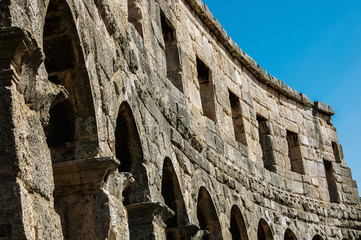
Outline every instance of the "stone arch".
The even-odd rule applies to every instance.
[[[103,221],[101,225],[96,223],[96,217],[90,216],[89,209],[97,209],[91,200],[95,199],[99,202],[105,201],[106,197],[100,193],[93,193],[88,195],[84,190],[82,197],[77,191],[82,183],[90,186],[96,182],[97,178],[80,179],[81,172],[96,162],[95,157],[98,153],[99,149],[95,111],[90,81],[80,40],[72,12],[66,0],[50,0],[47,9],[43,32],[43,51],[45,55],[44,65],[48,76],[48,84],[54,89],[60,89],[64,93],[56,97],[50,106],[48,123],[44,128],[47,144],[50,151],[53,169],[55,187],[54,196],[54,207],[61,219],[63,234],[66,239],[77,239],[81,234],[83,238],[89,238],[91,231],[102,229],[98,234],[106,234],[107,221]],[[108,209],[102,205],[103,215],[107,214]]]
[[[316,235],[311,239],[314,240],[323,240],[323,238],[319,235],[318,234]]]
[[[230,231],[232,235],[232,240],[248,240],[248,236],[246,227],[244,219],[242,214],[238,206],[234,205],[231,210],[230,230]]]
[[[88,73],[86,67],[83,52],[78,34],[71,10],[65,0],[51,0],[48,6],[45,18],[43,37],[43,47],[45,55],[45,67],[50,81],[60,87],[64,87],[68,93],[68,98],[64,101],[57,99],[53,102],[50,111],[50,117],[48,125],[44,128],[53,163],[60,162],[69,161],[77,159],[85,159],[93,157],[97,154],[98,142],[96,122],[94,106]]]
[[[198,197],[197,210],[197,216],[201,230],[203,230],[203,239],[216,240],[223,239],[220,222],[214,205],[210,195],[208,191],[205,187],[201,187],[199,191]]]
[[[161,192],[164,199],[165,203],[171,210],[175,212],[174,216],[166,221],[167,226],[170,227],[183,226],[189,222],[188,218],[186,214],[186,210],[183,198],[178,179],[170,159],[166,158],[163,165],[162,183],[162,187]]]
[[[271,230],[267,222],[262,218],[263,219],[260,219],[258,226],[257,235],[257,239],[260,240],[273,240],[273,235]]]
[[[143,151],[139,134],[133,112],[130,106],[127,102],[124,102],[120,105],[116,122],[115,135],[115,142],[114,153],[116,157],[120,162],[119,171],[122,172],[130,172],[133,176],[135,182],[131,184],[123,191],[124,201],[124,205],[128,205],[138,203],[145,202],[149,199],[148,179],[146,170],[143,164],[144,160]]]
[[[284,236],[284,240],[297,240],[297,238],[293,231],[291,231],[288,227],[285,231]]]
[[[167,226],[166,231],[167,239],[177,239],[181,236],[188,234],[189,236],[189,232],[194,230],[190,228],[188,229],[185,227],[189,225],[189,219],[187,214],[185,205],[183,197],[176,172],[170,159],[169,158],[165,158],[163,166],[162,175],[162,184],[161,193],[163,197],[165,204],[174,212],[174,216],[170,218],[165,222]]]

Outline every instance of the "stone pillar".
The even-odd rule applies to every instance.
[[[20,187],[17,183],[17,179],[16,175],[20,172],[17,156],[14,132],[14,125],[12,109],[13,104],[12,100],[16,92],[16,85],[18,81],[18,77],[16,72],[10,65],[6,66],[5,59],[1,59],[0,82],[0,137],[1,141],[0,148],[0,180],[0,202],[4,204],[0,204],[0,238],[8,239],[17,238],[25,238],[24,226],[23,228],[21,201]],[[5,47],[4,40],[4,34],[2,31],[1,34],[0,47]],[[0,57],[4,57],[3,53],[5,49],[1,48],[0,51]],[[8,37],[11,37],[10,32]]]
[[[55,206],[56,210],[61,216],[63,230],[64,236],[68,239],[86,239],[93,240],[97,239],[101,240],[108,239],[128,239],[129,234],[126,214],[126,210],[122,203],[122,198],[121,194],[124,187],[131,178],[131,175],[118,172],[119,161],[112,157],[97,158],[82,160],[77,160],[53,164],[55,184]]]
[[[128,205],[126,206],[128,214],[128,219],[130,234],[130,239],[158,240],[165,240],[166,238],[165,230],[166,226],[165,221],[170,217],[174,216],[174,212],[162,203],[153,203],[149,202],[147,203],[139,203]]]
[[[42,54],[31,34],[19,28],[0,28],[0,137],[1,141],[0,148],[0,203],[0,239],[62,239],[59,216],[54,212],[52,195],[53,185],[50,156],[43,152],[42,143],[43,139],[37,130],[42,128],[35,111],[28,115],[30,111],[22,95],[18,90],[18,84],[21,80],[23,63],[31,58],[35,65],[42,61]]]

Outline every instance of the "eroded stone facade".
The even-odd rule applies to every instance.
[[[345,162],[331,118],[333,110],[324,103],[314,102],[268,74],[234,43],[200,0],[8,0],[0,2],[0,144],[0,203],[0,239],[268,239],[359,239],[361,235],[361,208],[356,185]]]

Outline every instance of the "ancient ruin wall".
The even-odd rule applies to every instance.
[[[200,239],[207,235],[212,239],[356,239],[361,235],[361,214],[357,188],[346,165],[331,118],[334,113],[330,107],[320,102],[313,103],[309,99],[268,74],[233,42],[201,1],[189,0],[130,0],[126,1],[100,0],[58,0],[44,1],[9,0],[1,3],[0,27],[1,79],[0,131],[2,142],[0,198],[2,203],[0,210],[0,239]]]

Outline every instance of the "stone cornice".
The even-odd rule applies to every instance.
[[[321,104],[324,106],[321,110],[318,107],[320,102],[314,103],[304,94],[297,91],[293,89],[287,85],[282,81],[272,76],[268,73],[249,56],[230,38],[225,30],[212,14],[208,8],[205,3],[200,0],[185,0],[192,8],[205,25],[214,33],[217,38],[225,47],[230,54],[230,55],[239,60],[242,65],[250,72],[260,81],[267,85],[276,90],[287,97],[296,101],[308,107],[312,107],[316,110],[321,112],[324,114],[332,116],[334,112],[331,107],[324,103]]]

